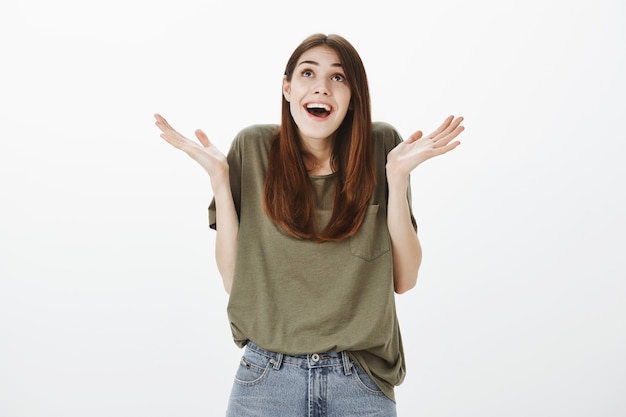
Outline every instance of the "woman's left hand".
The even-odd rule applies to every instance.
[[[388,155],[386,168],[388,177],[403,179],[407,179],[410,172],[423,162],[429,159],[446,153],[457,147],[461,143],[457,140],[453,141],[465,128],[460,125],[464,118],[460,117],[455,118],[451,114],[436,130],[424,138],[421,131],[417,131],[406,140],[395,147]]]

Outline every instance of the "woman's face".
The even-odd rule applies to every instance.
[[[306,51],[299,59],[292,76],[291,81],[283,80],[283,93],[285,98],[290,104],[290,112],[298,128],[301,137],[304,141],[319,140],[324,140],[331,137],[339,127],[343,121],[350,105],[351,92],[349,87],[338,55],[332,48],[325,46],[317,46]]]

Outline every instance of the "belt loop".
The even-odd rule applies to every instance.
[[[342,359],[344,368],[344,372],[346,376],[350,376],[352,373],[352,365],[351,365],[349,356],[346,351],[342,351],[341,353],[342,355]]]
[[[283,353],[277,353],[276,359],[274,360],[274,364],[273,369],[277,371],[280,370],[283,360]]]

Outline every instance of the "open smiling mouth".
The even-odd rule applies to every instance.
[[[311,103],[306,105],[306,108],[309,113],[317,117],[321,117],[323,118],[329,116],[331,112],[331,108],[329,105],[321,103]]]

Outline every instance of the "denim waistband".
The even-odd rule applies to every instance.
[[[346,351],[338,352],[332,351],[302,355],[288,355],[281,353],[268,351],[262,348],[250,341],[246,343],[246,349],[269,358],[275,370],[279,370],[284,362],[285,363],[299,366],[303,368],[314,368],[340,366],[344,368],[345,375],[351,375],[352,371],[352,364]]]

